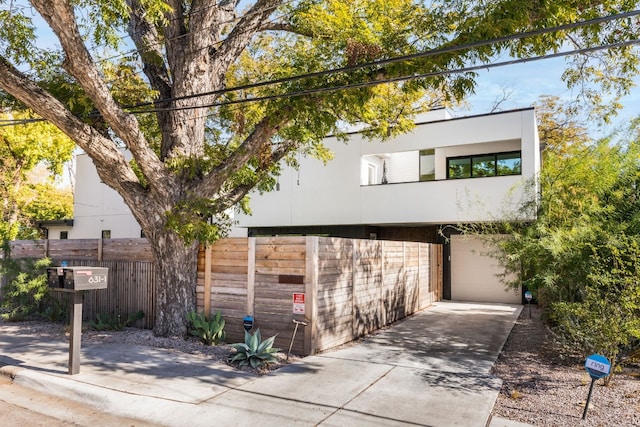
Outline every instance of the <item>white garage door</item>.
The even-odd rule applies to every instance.
[[[513,303],[521,303],[521,297],[520,290],[507,289],[496,275],[503,271],[496,260],[487,254],[488,249],[480,238],[460,235],[452,235],[450,244],[451,248],[451,300],[486,302]]]

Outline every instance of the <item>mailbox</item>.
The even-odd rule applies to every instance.
[[[63,268],[63,284],[64,289],[79,290],[107,289],[108,272],[108,268],[84,266],[78,266]]]
[[[48,267],[47,270],[47,282],[50,288],[64,288],[63,279],[63,267]]]

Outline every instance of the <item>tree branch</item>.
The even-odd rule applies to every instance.
[[[224,201],[220,204],[223,208],[222,211],[232,208],[238,203],[263,179],[267,176],[268,168],[265,167],[258,176],[254,182],[237,186],[226,193],[220,199]],[[273,165],[281,161],[287,154],[296,149],[296,142],[289,141],[272,152],[268,165]]]
[[[99,175],[104,181],[117,190],[126,187],[137,192],[140,197],[143,190],[134,172],[114,142],[106,138],[94,128],[84,123],[72,114],[61,102],[27,78],[4,58],[0,56],[0,88],[10,94],[35,111],[42,117],[52,122],[79,145],[95,162]]]
[[[278,6],[282,4],[284,0],[258,0],[244,15],[225,40],[215,54],[216,61],[218,64],[219,73],[225,74],[230,66],[250,42],[252,37],[259,29],[264,20],[268,18]]]
[[[280,22],[276,22],[266,21],[268,22],[261,23],[257,30],[258,31],[278,31],[287,32],[307,37],[312,37],[316,35],[310,32],[305,32],[289,23]]]
[[[160,99],[171,98],[171,84],[169,74],[165,64],[158,33],[155,27],[146,18],[145,11],[139,0],[126,0],[131,10],[129,17],[128,33],[134,42],[139,53],[143,64],[143,70],[151,83],[152,88],[158,91]],[[157,107],[161,107],[161,104],[156,104]]]
[[[159,180],[171,179],[169,175],[160,161],[148,144],[134,116],[126,113],[117,105],[85,46],[75,20],[73,9],[68,0],[31,0],[32,4],[46,21],[57,36],[66,55],[64,66],[77,80],[87,94],[93,101],[104,118],[117,135],[124,141],[146,177],[151,188],[161,197],[168,197],[163,187],[155,184]],[[86,151],[91,155],[97,154],[97,150]],[[59,124],[52,120],[57,125]]]
[[[258,154],[265,144],[269,144],[272,138],[286,121],[290,111],[288,108],[279,112],[278,117],[268,116],[263,118],[235,152],[220,165],[207,174],[197,186],[191,191],[204,197],[213,198],[217,197],[219,191],[234,172],[253,157]]]

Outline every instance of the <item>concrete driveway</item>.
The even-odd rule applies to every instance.
[[[490,371],[522,308],[518,305],[441,302],[428,309],[358,342],[319,355],[307,357],[265,376],[249,375],[222,364],[214,364],[170,351],[142,346],[125,346],[105,343],[83,345],[81,374],[70,376],[66,374],[67,342],[43,343],[25,336],[11,336],[0,329],[0,358],[1,372],[13,376],[18,383],[94,405],[99,410],[166,426],[243,426],[254,424],[265,426],[390,426],[410,425],[431,426],[485,426],[502,383]]]

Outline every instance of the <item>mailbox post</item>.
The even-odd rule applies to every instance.
[[[54,291],[70,293],[72,294],[70,311],[71,315],[71,330],[69,348],[69,354],[68,373],[71,375],[78,374],[80,369],[81,338],[82,318],[83,292],[89,290],[106,289],[108,280],[108,268],[98,267],[80,266],[82,267],[52,267],[47,269],[48,281],[49,285]]]

